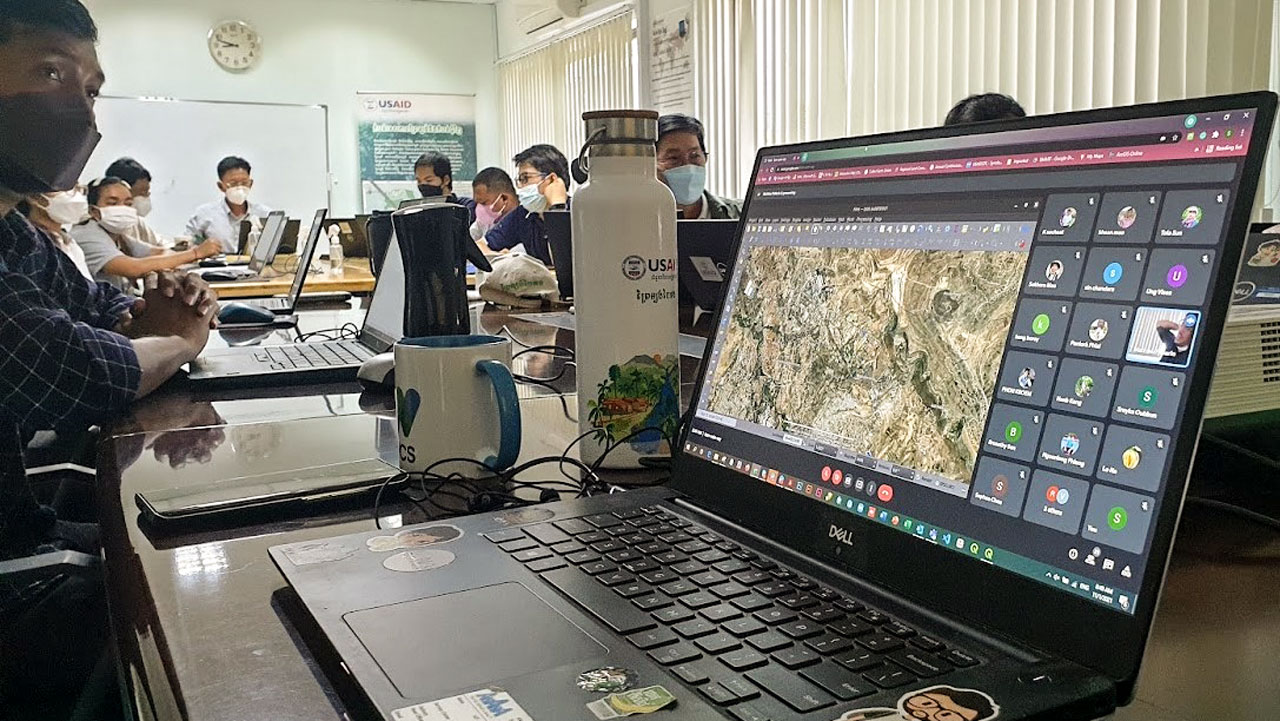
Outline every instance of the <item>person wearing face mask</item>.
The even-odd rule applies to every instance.
[[[472,189],[475,202],[475,221],[471,227],[471,234],[474,240],[481,242],[488,231],[519,205],[513,181],[505,171],[496,167],[488,167],[479,172],[472,182]]]
[[[546,264],[551,265],[550,249],[541,216],[546,210],[566,210],[571,203],[568,191],[570,184],[569,163],[563,154],[552,145],[540,144],[531,147],[513,157],[517,172],[515,191],[521,209],[509,213],[495,224],[485,235],[485,240],[491,250],[508,250],[522,246],[526,252]]]
[[[172,269],[220,254],[223,248],[218,241],[210,239],[194,248],[179,252],[172,252],[147,241],[141,235],[147,231],[140,224],[129,185],[119,178],[109,177],[91,182],[87,192],[90,219],[72,228],[71,235],[84,252],[87,265],[96,281],[109,283],[126,292],[136,290],[136,281],[154,272]]]
[[[84,252],[64,228],[81,223],[88,215],[88,203],[84,194],[77,189],[30,196],[17,206],[18,211],[28,218],[33,225],[45,233],[75,264],[77,268],[86,279],[93,281],[93,275],[87,265]]]
[[[151,194],[152,176],[148,170],[136,160],[130,157],[121,157],[107,167],[104,177],[118,177],[129,185],[133,196],[133,206],[140,218],[144,218],[149,215],[152,209]]]
[[[151,393],[201,352],[216,321],[217,297],[198,276],[163,273],[140,300],[109,286],[87,281],[52,240],[15,209],[23,200],[72,189],[99,140],[93,106],[105,78],[96,54],[97,27],[80,0],[0,0],[0,367],[0,543],[0,559],[20,558],[54,549],[98,553],[96,527],[62,521],[53,509],[40,505],[26,480],[24,451],[33,434],[46,429],[76,434],[118,418],[134,401]],[[0,583],[0,686],[4,716],[18,718],[66,718],[99,659],[109,630],[101,586],[73,575],[43,589],[36,602],[16,584]]]
[[[456,195],[453,191],[452,162],[440,152],[428,151],[420,156],[416,161],[414,171],[420,194],[423,198],[443,197],[446,202],[467,207],[472,222],[476,221],[476,201],[472,198]]]
[[[216,239],[226,253],[234,254],[238,251],[240,223],[251,218],[264,218],[271,212],[270,208],[251,200],[251,191],[253,186],[252,169],[248,161],[237,156],[229,156],[220,161],[217,167],[218,181],[217,186],[224,196],[220,199],[200,206],[188,221],[185,234],[197,242]]]
[[[703,124],[695,118],[681,114],[672,114],[659,117],[656,150],[658,177],[671,189],[676,201],[679,219],[738,219],[741,214],[741,203],[713,195],[706,188],[706,174],[707,156]]]

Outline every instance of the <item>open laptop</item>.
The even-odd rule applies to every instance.
[[[1275,112],[1275,94],[1255,93],[762,149],[758,155],[727,295],[694,392],[692,420],[681,436],[670,486],[414,527],[273,547],[271,555],[378,719],[447,718],[459,708],[505,709],[512,718],[590,720],[663,704],[668,719],[1002,719],[1094,719],[1131,700],[1172,544],[1235,274]],[[1134,357],[1129,349],[1156,330],[1163,311],[1199,312],[1185,355]],[[630,685],[647,690],[609,702],[602,691]]]
[[[694,308],[693,325],[705,314],[714,314],[723,300],[727,281],[730,275],[737,236],[738,220],[680,220],[678,224],[678,270],[681,305],[689,304]]]
[[[296,240],[300,231],[300,220],[292,218],[286,222],[285,229],[281,242],[277,248],[277,253],[294,253],[296,249]],[[239,224],[237,246],[242,256],[248,245],[250,236],[256,223],[260,229],[265,223],[266,217],[242,220]]]
[[[379,276],[358,338],[353,340],[301,343],[273,346],[256,346],[207,350],[191,363],[188,379],[197,384],[247,386],[354,381],[362,363],[375,355],[388,351],[404,334],[405,279],[402,257],[393,237],[383,271]]]
[[[247,266],[232,265],[223,267],[203,268],[198,271],[202,277],[211,282],[220,282],[244,280],[258,277],[274,261],[282,240],[288,221],[284,211],[273,211],[268,215]]]
[[[298,255],[298,261],[294,279],[288,295],[250,301],[249,305],[255,305],[269,310],[278,315],[289,315],[294,312],[309,274],[310,268],[319,239],[322,233],[324,220],[328,209],[318,209],[315,214],[306,243],[301,254]]]
[[[571,213],[567,210],[553,210],[543,213],[543,222],[552,263],[557,280],[558,290],[561,300],[568,301],[574,298]]]

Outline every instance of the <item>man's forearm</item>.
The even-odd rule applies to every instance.
[[[176,373],[182,365],[194,359],[196,355],[189,342],[178,336],[134,338],[133,345],[141,370],[141,379],[136,397],[142,398],[154,391]]]

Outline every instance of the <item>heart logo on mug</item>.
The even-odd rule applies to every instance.
[[[421,404],[421,397],[417,389],[410,389],[407,393],[397,387],[397,408],[398,422],[403,435],[410,435]]]

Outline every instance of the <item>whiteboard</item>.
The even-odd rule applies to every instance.
[[[276,210],[285,210],[291,218],[311,218],[315,210],[331,205],[326,106],[315,106],[139,98],[101,97],[96,104],[97,123],[103,137],[84,172],[83,183],[102,176],[113,161],[123,156],[133,157],[151,172],[153,211],[147,219],[152,227],[164,235],[181,235],[196,206],[218,199],[216,165],[224,156],[239,155],[253,165],[253,200]]]

